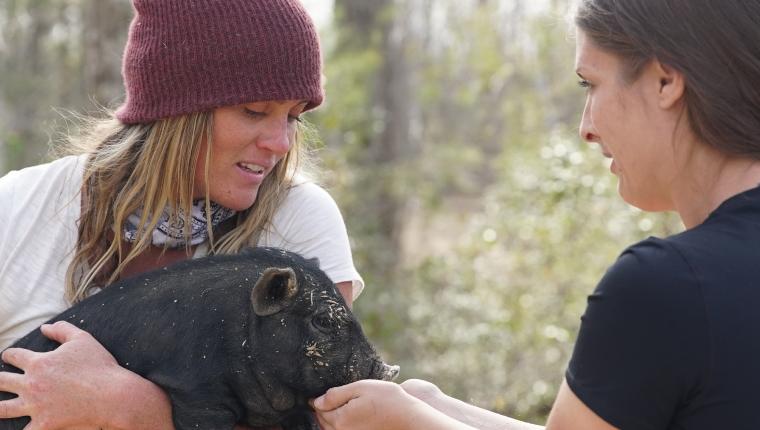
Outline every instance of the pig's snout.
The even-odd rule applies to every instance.
[[[374,379],[386,381],[391,381],[395,379],[399,374],[400,370],[400,366],[396,365],[389,365],[378,359],[373,362],[370,368],[369,374],[365,376],[357,379]]]
[[[401,368],[397,365],[388,365],[382,362],[382,368],[381,372],[380,379],[384,381],[391,381],[395,379],[399,374]]]

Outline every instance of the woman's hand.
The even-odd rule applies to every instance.
[[[40,328],[45,336],[62,344],[51,352],[40,353],[18,348],[10,348],[1,355],[4,361],[22,370],[24,374],[0,373],[0,390],[18,394],[17,398],[0,402],[0,418],[31,416],[31,422],[24,430],[58,429],[75,427],[79,428],[172,429],[171,407],[167,396],[154,384],[119,366],[113,356],[88,333],[66,322],[58,322],[52,325],[44,325]]]
[[[316,412],[318,421],[323,430],[362,429],[398,429],[405,428],[401,422],[395,422],[394,417],[407,415],[404,410],[410,407],[410,401],[414,401],[399,385],[390,382],[370,380],[363,380],[340,387],[331,388],[322,396],[315,399],[311,404]]]

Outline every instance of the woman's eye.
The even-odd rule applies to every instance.
[[[246,115],[255,118],[263,118],[268,115],[266,112],[253,110],[246,107],[242,109]],[[292,124],[296,123],[300,123],[301,121],[300,115],[294,115],[288,114],[287,119],[288,123]]]
[[[247,108],[244,108],[244,110],[245,114],[246,114],[253,117],[261,117],[265,116],[265,113],[257,111],[252,110]]]
[[[587,80],[583,79],[578,81],[578,85],[582,88],[587,89],[591,87],[591,85]]]

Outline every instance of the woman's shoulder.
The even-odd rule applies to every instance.
[[[275,222],[301,217],[306,214],[313,221],[320,218],[338,218],[342,219],[337,203],[327,190],[313,181],[301,181],[291,185],[286,196],[275,214],[274,219]]]
[[[613,266],[616,270],[624,271],[628,274],[638,273],[642,276],[655,277],[666,280],[670,277],[689,273],[693,274],[705,268],[716,267],[722,264],[723,260],[730,259],[731,249],[738,249],[739,253],[745,254],[755,248],[755,244],[760,238],[760,227],[753,231],[742,226],[733,219],[727,221],[707,223],[664,238],[650,237],[630,246],[623,251]],[[751,243],[751,249],[740,249],[745,245]]]
[[[336,202],[324,188],[312,181],[300,180],[290,186],[287,193],[272,217],[268,233],[285,236],[295,235],[300,236],[305,234],[309,236],[323,233],[325,229],[329,230],[337,226],[343,227],[343,219]]]
[[[334,282],[354,281],[354,299],[363,287],[363,281],[353,265],[350,244],[346,227],[341,213],[335,201],[325,189],[313,182],[302,181],[292,186],[285,200],[259,239],[258,245],[280,247],[300,254],[308,258],[318,258],[321,267]]]
[[[335,204],[334,200],[328,191],[322,186],[311,180],[303,179],[299,179],[290,186],[286,197],[286,201],[293,202],[297,202],[303,204]]]
[[[641,272],[641,275],[652,275],[663,271],[670,273],[675,269],[684,270],[688,269],[687,262],[679,248],[674,236],[664,238],[650,237],[627,247],[620,255],[615,263],[612,267],[617,269],[635,273]]]
[[[80,177],[83,171],[86,160],[86,155],[70,155],[45,163],[22,168],[17,170],[12,170],[0,179],[5,183],[13,183],[20,182],[26,185],[31,185],[35,183],[51,183],[53,179]]]
[[[686,295],[699,294],[699,281],[692,264],[679,247],[678,243],[672,238],[660,238],[650,237],[626,248],[609,268],[598,285],[595,294],[620,298],[622,302],[635,303],[650,306],[652,301],[677,303]]]
[[[650,314],[658,312],[666,319],[672,314],[683,314],[685,309],[692,309],[696,313],[705,313],[716,327],[733,320],[753,319],[754,310],[760,302],[760,293],[757,288],[757,280],[760,276],[760,251],[756,248],[760,237],[760,226],[753,220],[742,222],[736,219],[727,219],[727,222],[704,224],[666,238],[649,238],[627,248],[607,271],[594,292],[593,299],[609,299],[607,303],[614,303],[617,315],[623,309],[648,309]]]
[[[35,206],[49,203],[56,207],[61,207],[57,203],[70,201],[78,194],[81,186],[86,159],[84,155],[79,156],[67,156],[51,162],[23,168],[9,172],[0,179],[0,196],[4,199],[11,199],[17,207],[22,201]]]

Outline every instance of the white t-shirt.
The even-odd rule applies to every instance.
[[[80,214],[80,192],[86,156],[68,156],[50,163],[11,172],[0,179],[0,352],[22,336],[70,306],[64,299],[65,273],[72,259],[77,237],[77,224]],[[363,281],[353,265],[347,232],[339,209],[327,192],[315,184],[307,182],[294,186],[272,219],[272,228],[263,234],[257,245],[280,247],[300,254],[307,258],[319,258],[320,266],[335,283],[353,281],[353,297],[357,298],[363,287]],[[194,256],[200,256],[206,252],[200,246]]]

